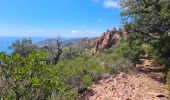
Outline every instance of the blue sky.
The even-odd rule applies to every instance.
[[[82,37],[87,36],[89,37],[98,36],[104,31],[113,27],[117,27],[117,29],[120,25],[120,8],[117,4],[117,0],[0,0],[0,36],[32,36],[30,37],[39,36],[43,37],[46,36],[51,37],[61,35],[61,36],[74,37]]]

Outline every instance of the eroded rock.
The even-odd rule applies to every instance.
[[[118,46],[119,42],[121,36],[123,36],[127,37],[127,32],[122,32],[124,33],[117,31],[114,27],[112,30],[108,30],[102,34],[103,35],[96,40],[94,48],[91,49],[91,54],[96,54],[98,50],[102,49],[101,50],[107,49],[114,45],[114,46]]]

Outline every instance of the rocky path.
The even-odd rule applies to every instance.
[[[98,84],[95,84],[90,87],[89,91],[86,91],[86,93],[82,94],[80,100],[170,100],[168,91],[166,85],[164,85],[164,75],[160,72],[159,71],[159,66],[152,68],[156,65],[151,64],[151,62],[147,60],[146,59],[142,65],[138,65],[137,68],[140,71],[137,73],[132,75],[128,75],[124,73],[120,73],[114,76],[115,75],[107,75],[103,77]]]

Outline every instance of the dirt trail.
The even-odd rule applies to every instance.
[[[164,83],[165,76],[160,71],[160,66],[156,65],[153,63],[154,61],[143,59],[143,64],[137,66],[138,73],[132,75],[128,75],[124,73],[120,73],[114,76],[115,75],[107,75],[103,77],[98,84],[95,84],[90,87],[89,91],[81,95],[80,100],[170,100],[169,95],[169,93],[165,84]]]

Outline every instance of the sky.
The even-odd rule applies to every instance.
[[[116,0],[0,0],[0,36],[18,36],[41,37],[47,37],[60,36],[58,35],[65,37],[90,37],[99,36],[105,31],[114,27],[119,28],[117,27],[121,27],[120,8]]]

